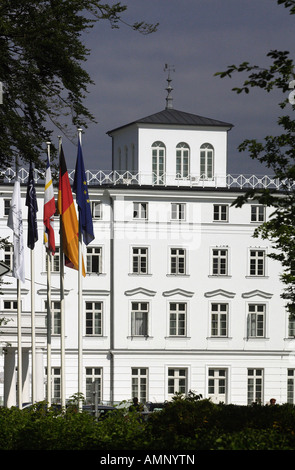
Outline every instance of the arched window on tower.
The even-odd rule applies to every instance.
[[[201,179],[212,179],[214,174],[214,149],[212,145],[208,143],[206,143],[201,146],[200,151],[200,175]]]
[[[190,156],[190,152],[189,145],[184,142],[182,142],[177,145],[176,150],[176,178],[181,179],[186,178],[189,176]]]
[[[164,184],[165,180],[165,169],[166,149],[164,143],[159,141],[157,141],[152,144],[152,161],[153,183],[156,184]]]

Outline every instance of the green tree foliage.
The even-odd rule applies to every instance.
[[[244,62],[237,66],[235,65],[228,66],[227,70],[215,74],[222,78],[231,77],[235,73],[247,73],[247,78],[241,86],[232,89],[237,93],[249,93],[252,88],[259,88],[267,92],[276,91],[282,92],[282,99],[278,104],[281,109],[285,109],[286,114],[278,117],[278,136],[269,135],[265,137],[263,142],[259,142],[255,139],[247,139],[238,146],[239,151],[248,151],[251,158],[257,160],[273,171],[273,176],[281,182],[281,190],[277,191],[269,189],[250,189],[233,203],[236,207],[240,207],[249,200],[255,200],[274,209],[269,220],[259,226],[254,233],[254,237],[260,237],[271,241],[274,250],[269,256],[282,264],[283,270],[281,278],[285,286],[282,296],[286,301],[287,308],[291,314],[295,314],[295,182],[295,122],[294,117],[295,105],[290,102],[290,83],[295,79],[294,61],[289,57],[290,53],[286,51],[272,50],[266,55],[271,62],[266,68]],[[277,3],[289,9],[290,14],[295,14],[295,1],[277,0]]]
[[[24,161],[31,160],[37,162],[46,142],[50,137],[53,125],[65,132],[70,132],[70,125],[85,127],[96,119],[85,106],[84,101],[88,87],[93,82],[83,66],[90,52],[83,41],[82,34],[86,32],[100,20],[108,20],[113,28],[118,28],[127,7],[120,2],[112,4],[103,3],[99,0],[1,0],[0,9],[0,80],[3,84],[3,104],[0,104],[0,168],[7,167],[17,155]],[[143,22],[138,22],[129,26],[135,30],[145,34],[155,31],[157,25],[150,25]]]

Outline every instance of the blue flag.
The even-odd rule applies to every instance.
[[[91,211],[91,207],[89,198],[84,165],[80,141],[78,138],[78,149],[74,181],[73,186],[73,190],[76,194],[76,199],[78,207],[79,215],[79,230],[82,234],[85,245],[88,245],[94,238],[92,216]]]
[[[26,201],[26,205],[28,208],[28,228],[27,245],[30,249],[34,250],[35,243],[38,239],[37,220],[37,215],[38,209],[35,189],[35,185],[33,175],[33,169],[31,161],[30,163],[29,176],[27,188]]]

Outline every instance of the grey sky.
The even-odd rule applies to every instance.
[[[266,135],[278,133],[277,117],[284,112],[278,107],[278,96],[273,93],[268,94],[255,89],[248,95],[238,95],[230,90],[235,86],[241,84],[244,77],[240,73],[232,79],[222,79],[214,77],[215,73],[226,69],[227,65],[240,63],[244,61],[263,66],[269,63],[266,55],[270,49],[288,50],[295,59],[295,45],[294,36],[295,16],[282,6],[278,6],[275,0],[125,0],[128,9],[123,19],[129,22],[143,20],[160,24],[157,32],[147,36],[140,35],[122,24],[118,30],[112,30],[107,22],[100,22],[85,38],[86,45],[92,50],[86,65],[95,83],[89,90],[87,104],[99,123],[86,128],[83,138],[83,152],[86,169],[107,170],[111,168],[111,138],[106,135],[107,131],[164,109],[166,95],[167,75],[164,71],[164,63],[174,65],[176,71],[172,73],[173,99],[174,108],[180,110],[232,123],[234,127],[228,134],[228,173],[264,174],[262,167],[247,156],[238,152],[236,147],[246,138],[263,139]],[[63,138],[68,169],[74,168],[76,153],[75,147]]]

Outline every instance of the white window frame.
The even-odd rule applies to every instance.
[[[260,204],[254,204],[252,205],[251,206],[251,222],[254,223],[263,223],[265,220],[265,206],[264,206]]]
[[[287,403],[290,404],[295,404],[295,369],[288,369],[287,372]]]
[[[131,337],[149,337],[149,328],[150,306],[150,302],[144,301],[138,300],[140,301],[131,301]]]
[[[51,264],[50,262],[51,268],[51,273],[59,273],[60,271],[60,247],[56,246],[54,255],[50,255],[51,257]],[[45,254],[45,270],[47,273],[47,263],[48,257],[47,259],[47,254]]]
[[[219,301],[211,303],[210,312],[210,338],[224,338],[228,337],[229,329],[229,304],[226,302],[222,302]]]
[[[180,366],[174,367],[169,366],[167,372],[167,391],[168,399],[173,397],[177,393],[181,393],[186,395],[188,391],[188,368]]]
[[[187,257],[186,248],[180,247],[170,247],[170,255],[169,259],[170,263],[169,267],[170,269],[169,271],[170,275],[186,275],[187,270],[186,267],[187,266],[186,257]]]
[[[3,299],[3,309],[4,313],[12,312],[16,312],[17,310],[17,300],[15,299]]]
[[[208,368],[207,387],[207,397],[211,399],[214,403],[218,403],[221,401],[227,403],[228,399],[228,391],[229,371],[227,367],[217,367],[211,366]]]
[[[134,203],[133,201],[133,219],[142,220],[147,220],[148,218],[148,202],[139,202],[135,201]]]
[[[249,276],[252,277],[265,277],[266,275],[266,250],[262,248],[250,248],[249,251]]]
[[[247,309],[247,337],[251,339],[251,338],[258,339],[266,337],[266,304],[257,302],[249,302]]]
[[[102,259],[103,247],[101,246],[89,246],[91,247],[86,247],[86,274],[101,274],[102,272]],[[97,258],[97,270],[94,261],[96,261]]]
[[[102,396],[103,386],[102,388],[103,382],[103,371],[102,367],[85,367],[85,388],[86,394],[85,392],[86,403],[91,404],[93,404],[94,400],[94,393],[95,383],[97,380],[98,384],[98,388],[97,386],[98,394],[98,398],[97,396],[98,403],[102,401],[103,397]]]
[[[92,218],[96,220],[101,220],[102,218],[102,205],[101,201],[91,201],[91,210]]]
[[[133,246],[131,250],[132,254],[131,265],[131,272],[132,274],[141,275],[145,275],[149,274],[149,249],[148,247],[138,246]],[[134,252],[137,251],[137,253]],[[136,267],[137,264],[137,269]]]
[[[153,184],[163,184],[165,183],[166,161],[166,148],[163,142],[159,141],[157,141],[152,144],[152,168],[153,180]]]
[[[212,247],[211,250],[211,275],[214,276],[228,276],[229,274],[229,249],[226,247]]]
[[[189,177],[190,171],[190,148],[188,144],[184,142],[180,142],[176,147],[176,178],[179,179],[186,179]]]
[[[4,262],[10,269],[11,271],[13,268],[13,261],[14,249],[13,245],[5,245],[3,249],[4,255]]]
[[[146,403],[148,400],[148,385],[149,369],[146,367],[131,367],[131,397],[133,398],[137,397],[140,403]]]
[[[214,147],[209,143],[205,143],[201,145],[200,150],[200,178],[203,180],[213,180],[214,178]],[[211,163],[210,161],[211,158]]]
[[[169,337],[187,337],[187,324],[188,306],[187,302],[179,301],[170,301],[169,304]],[[179,307],[184,305],[184,309]]]
[[[59,336],[61,333],[61,304],[60,300],[51,300],[51,334],[55,336]],[[47,312],[47,299],[45,302],[45,309]],[[46,318],[46,322],[47,324],[47,320]]]
[[[247,379],[247,404],[250,405],[256,402],[263,404],[264,398],[264,372],[263,368],[248,368]]]
[[[85,300],[85,336],[103,336],[103,316],[104,308],[103,301],[99,300],[91,301],[93,300]]]
[[[171,203],[171,220],[182,221],[186,220],[186,203]]]
[[[213,204],[213,221],[216,222],[220,222],[224,223],[229,221],[229,208],[228,204]]]
[[[4,217],[8,217],[9,216],[10,208],[10,204],[11,200],[9,199],[4,198],[3,202],[4,206],[4,212],[3,210]]]

